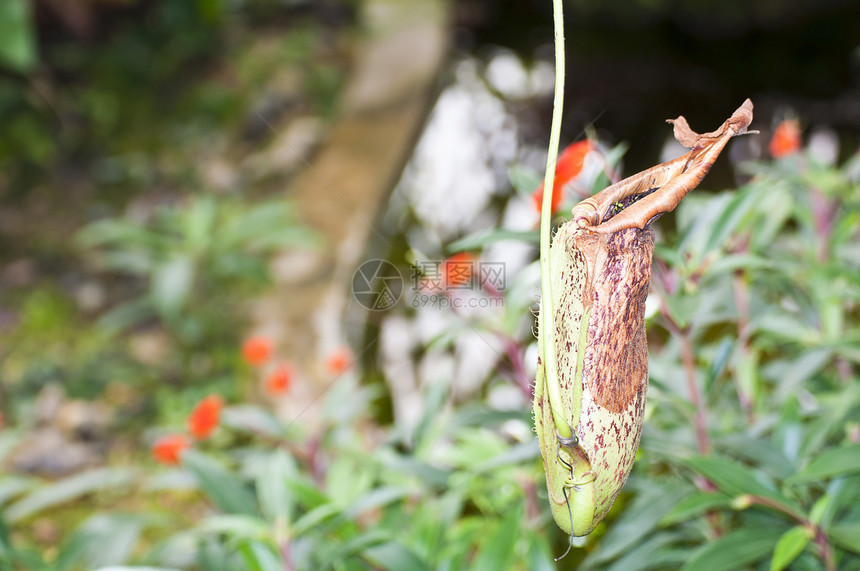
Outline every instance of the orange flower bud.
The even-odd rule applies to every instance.
[[[460,252],[451,256],[444,261],[445,283],[445,287],[462,287],[471,283],[474,266],[475,258],[473,254],[466,252]]]
[[[326,360],[325,365],[327,371],[333,375],[339,375],[348,369],[352,364],[351,359],[352,359],[350,351],[345,347],[341,347],[330,354]]]
[[[157,462],[167,465],[177,465],[184,450],[188,449],[191,445],[187,437],[181,434],[175,434],[162,437],[155,441],[152,447],[152,455]]]
[[[583,140],[571,144],[559,155],[556,163],[551,208],[554,213],[562,202],[563,194],[563,187],[581,173],[586,155],[594,148],[590,140]],[[543,197],[543,182],[532,195],[534,205],[537,211],[541,213]]]
[[[775,158],[780,158],[797,152],[801,147],[801,134],[798,122],[794,120],[784,120],[776,129],[769,145],[770,154]]]
[[[247,363],[253,366],[260,366],[269,360],[273,352],[273,343],[267,336],[254,336],[247,339],[244,343],[242,349],[242,356]]]
[[[218,395],[209,395],[200,401],[189,416],[187,420],[187,424],[188,432],[196,439],[201,440],[209,437],[219,424],[220,412],[223,405],[223,399]]]
[[[265,379],[265,391],[269,394],[273,396],[279,395],[288,391],[292,382],[293,370],[287,363],[282,363],[276,367],[274,371]]]

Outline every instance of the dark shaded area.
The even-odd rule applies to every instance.
[[[669,131],[656,128],[655,119],[685,115],[694,129],[712,130],[725,115],[749,96],[756,104],[756,127],[765,128],[787,111],[796,113],[806,125],[830,125],[843,137],[843,155],[854,151],[860,124],[860,3],[839,1],[772,2],[716,1],[638,3],[634,2],[607,3],[587,0],[566,3],[567,81],[563,142],[577,138],[583,126],[593,122],[598,129],[630,143],[628,171],[633,172],[650,166]],[[502,45],[526,57],[553,57],[548,40],[552,37],[551,2],[540,0],[462,0],[458,7],[458,48],[473,51]],[[545,117],[548,125],[551,102],[547,102]]]

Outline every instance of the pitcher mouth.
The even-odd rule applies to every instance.
[[[597,233],[610,233],[633,227],[643,229],[660,215],[673,210],[685,195],[698,186],[729,140],[734,136],[756,132],[747,130],[753,118],[753,104],[748,98],[718,129],[712,132],[700,134],[693,131],[683,116],[668,120],[674,127],[674,135],[679,142],[690,149],[686,154],[636,174],[610,186],[577,204],[572,210],[573,220],[578,227]]]
[[[641,192],[630,194],[617,201],[610,204],[602,218],[600,223],[602,224],[607,222],[620,213],[640,200],[659,190],[658,186]],[[660,215],[652,217],[647,224],[650,224]]]

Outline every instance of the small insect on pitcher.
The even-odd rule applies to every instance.
[[[748,99],[715,131],[702,134],[693,133],[683,116],[671,121],[676,139],[691,150],[683,156],[638,173],[607,188],[574,206],[571,220],[558,228],[549,251],[550,276],[548,292],[545,285],[538,327],[540,352],[534,395],[534,417],[545,469],[550,506],[556,523],[567,533],[577,537],[590,533],[609,510],[632,469],[641,434],[648,381],[648,360],[644,314],[649,290],[654,236],[649,224],[661,214],[673,210],[683,197],[699,184],[731,137],[746,133],[754,112]]]

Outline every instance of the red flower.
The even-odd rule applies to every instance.
[[[475,260],[475,256],[467,252],[460,252],[449,257],[444,262],[445,287],[463,287],[471,284]]]
[[[168,465],[177,465],[180,459],[181,453],[190,447],[189,439],[185,435],[179,434],[174,434],[161,437],[155,441],[152,447],[152,455],[157,462]]]
[[[330,354],[327,358],[325,364],[326,370],[333,375],[339,375],[348,369],[351,365],[351,353],[347,348],[341,347]]]
[[[801,134],[799,125],[796,120],[785,120],[778,125],[769,144],[769,150],[771,155],[775,158],[780,158],[797,152],[801,146]]]
[[[247,363],[253,366],[260,366],[269,360],[273,352],[273,343],[267,336],[254,336],[247,339],[244,343],[242,349],[242,356]]]
[[[287,392],[291,386],[293,373],[292,369],[287,363],[282,363],[276,367],[274,371],[265,379],[265,389],[268,394],[275,396]]]
[[[201,400],[196,406],[187,419],[187,428],[189,433],[196,439],[201,440],[210,436],[219,423],[220,412],[223,405],[223,399],[218,395],[209,395]]]
[[[563,188],[566,184],[579,175],[582,169],[586,155],[594,148],[590,140],[583,140],[571,144],[560,154],[556,162],[554,184],[550,210],[555,211],[562,202]],[[538,212],[542,210],[543,192],[543,182],[532,195],[535,207]]]

